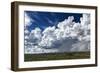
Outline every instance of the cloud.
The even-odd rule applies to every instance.
[[[72,47],[70,51],[74,52],[77,51],[77,52],[80,51],[89,51],[90,49],[90,41],[88,41],[82,40],[84,41],[80,41],[74,44],[72,44]]]
[[[24,29],[24,35],[29,35],[30,33],[31,32],[27,29]]]
[[[42,36],[41,33],[41,29],[39,28],[35,28],[35,29],[31,31],[29,37],[28,42],[30,42],[34,44],[38,44],[40,41]]]
[[[70,52],[75,51],[73,52],[78,51],[89,51],[90,45],[90,14],[83,14],[83,15],[80,19],[81,22],[79,24],[79,22],[77,23],[73,21],[74,19],[74,17],[73,16],[69,16],[67,20],[66,18],[64,21],[58,23],[57,27],[53,26],[52,27],[50,26],[46,28],[42,31],[40,28],[36,28],[34,29],[30,32],[27,31],[29,30],[25,30],[25,34],[31,33],[27,36],[26,34],[25,39],[25,41],[26,39],[28,44],[24,46],[26,46],[26,50],[27,52],[29,51],[31,53],[41,53],[56,52]],[[31,45],[31,46],[28,45],[32,44]]]
[[[90,24],[90,14],[83,14],[83,17],[81,18],[80,19],[82,25],[86,25]]]
[[[55,49],[54,50],[50,49],[45,49],[38,46],[27,46],[24,48],[28,48],[29,49],[25,49],[25,53],[28,54],[33,54],[46,53],[50,53],[53,52],[51,53],[56,52],[59,50]]]
[[[29,17],[27,13],[25,13],[25,27],[28,26],[30,26],[31,25],[33,20]]]

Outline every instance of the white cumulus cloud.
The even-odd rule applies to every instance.
[[[28,13],[25,13],[25,27],[28,26],[30,26],[31,25],[33,20],[26,14]]]

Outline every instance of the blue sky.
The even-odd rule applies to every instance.
[[[31,26],[28,26],[28,30],[30,31],[36,28],[37,27],[38,27],[42,30],[43,30],[49,26],[55,26],[60,22],[65,20],[63,19],[66,19],[70,16],[74,16],[74,21],[76,22],[80,22],[80,17],[82,17],[82,14],[80,13],[62,13],[58,12],[60,13],[56,12],[46,12],[32,11],[26,11],[23,13],[26,13],[33,21]]]

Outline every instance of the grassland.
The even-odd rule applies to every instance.
[[[45,61],[50,60],[58,60],[71,59],[83,59],[90,58],[90,52],[72,52],[68,53],[50,53],[46,54],[48,53],[42,54],[24,54],[24,61],[44,61],[47,60]]]

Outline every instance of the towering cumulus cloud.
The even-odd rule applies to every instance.
[[[85,51],[89,51],[90,49],[90,14],[83,14],[81,18],[80,17],[80,22],[76,22],[75,23],[74,18],[73,16],[69,16],[68,18],[58,23],[57,26],[50,26],[46,28],[43,30],[42,30],[38,27],[37,27],[34,29],[30,31],[25,28],[24,35],[25,33],[24,41],[25,39],[25,53],[29,53],[33,54],[36,53],[34,54],[39,53],[44,53],[59,52],[72,52]],[[30,26],[32,21],[34,21],[26,15],[25,18],[26,19],[25,22],[25,27]]]

